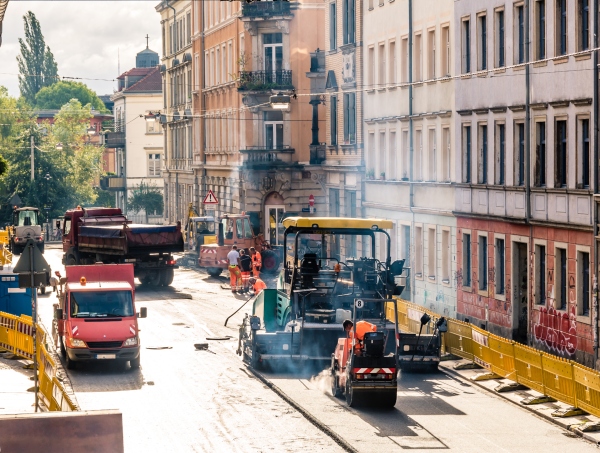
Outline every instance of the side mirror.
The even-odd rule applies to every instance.
[[[140,311],[137,316],[139,318],[146,318],[147,316],[147,307],[142,307],[141,306]]]

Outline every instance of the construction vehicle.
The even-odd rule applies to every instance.
[[[375,304],[375,311],[380,309],[381,299],[356,299],[353,311],[353,330],[348,332],[346,338],[340,338],[334,352],[331,356],[331,365],[330,369],[332,385],[332,395],[338,397],[345,394],[347,404],[351,407],[367,402],[386,407],[393,407],[396,403],[397,396],[398,344],[398,329],[396,299],[391,299],[384,302],[393,305],[395,316],[394,330],[387,328],[388,322],[384,311],[379,319],[369,322],[364,320],[358,321],[363,310],[371,311],[370,304]]]
[[[204,244],[200,246],[200,252],[198,260],[198,265],[207,269],[210,276],[219,276],[223,270],[228,268],[227,254],[231,251],[232,246],[235,245],[240,249],[248,250],[253,246],[261,254],[262,260],[262,267],[261,272],[272,274],[278,270],[281,259],[277,253],[264,238],[262,234],[255,236],[251,225],[249,216],[243,213],[236,215],[224,215],[217,224],[217,242],[210,244]]]
[[[441,317],[434,319],[427,313],[423,313],[419,320],[420,325],[418,334],[403,332],[400,336],[398,352],[399,366],[400,370],[405,371],[424,371],[431,372],[437,370],[441,359],[441,353],[442,339],[441,334],[447,331],[447,322],[445,318]],[[413,314],[409,312],[409,316]],[[426,329],[425,333],[422,332]]]
[[[174,270],[178,267],[172,253],[183,252],[184,244],[180,225],[143,225],[133,224],[124,216],[119,208],[78,208],[65,212],[62,228],[63,256],[63,265],[93,264],[100,262],[107,264],[132,263],[134,267],[134,274],[143,285],[158,286],[170,286],[174,277]]]
[[[271,363],[302,363],[308,361],[330,362],[332,352],[345,333],[342,324],[345,319],[351,318],[358,301],[370,300],[368,306],[356,311],[356,319],[380,324],[379,332],[388,332],[386,338],[395,339],[396,325],[390,321],[385,321],[386,305],[393,295],[399,295],[404,288],[399,279],[403,272],[404,261],[391,262],[389,234],[385,230],[393,227],[392,221],[377,219],[328,218],[313,218],[291,217],[283,220],[285,260],[280,276],[277,289],[267,289],[261,292],[254,302],[251,316],[246,316],[240,328],[238,353],[254,368]],[[345,241],[347,257],[343,261],[338,251],[342,237]],[[307,251],[307,239],[321,248],[318,253]],[[396,342],[392,340],[386,343],[386,354],[393,352]],[[377,258],[376,249],[383,255],[381,260]]]
[[[18,208],[15,206],[12,219],[12,225],[8,227],[9,239],[9,248],[13,255],[20,255],[23,251],[28,239],[33,239],[40,251],[44,254],[44,236],[42,231],[42,227],[39,221],[39,209],[34,207],[28,207]]]
[[[82,361],[113,360],[130,363],[131,368],[140,368],[140,342],[137,318],[145,318],[148,310],[144,307],[136,314],[135,301],[134,270],[132,264],[115,264],[111,265],[97,264],[88,266],[66,266],[66,279],[62,280],[65,284],[63,292],[61,284],[58,295],[59,304],[55,305],[53,325],[53,336],[69,369],[74,368],[76,363]]]

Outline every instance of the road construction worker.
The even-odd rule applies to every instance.
[[[250,248],[250,253],[252,260],[252,273],[253,277],[259,278],[260,276],[260,271],[262,267],[262,258],[260,253],[253,247]]]
[[[252,277],[249,280],[249,282],[252,286],[254,293],[254,295],[258,295],[262,290],[267,289],[267,285],[260,278]]]
[[[240,256],[236,245],[232,245],[232,250],[228,253],[227,257],[229,265],[228,269],[230,274],[230,281],[231,291],[234,293],[242,288],[241,283],[241,274],[239,266],[239,258]]]
[[[352,321],[347,318],[342,324],[345,331],[348,339],[354,339],[354,355],[361,355],[363,347],[362,342],[362,337],[357,331],[357,337],[355,340],[353,329],[354,325]]]
[[[244,293],[249,291],[249,279],[251,275],[252,265],[250,255],[246,254],[245,250],[241,249],[239,253],[240,253],[239,264],[241,272],[242,284]]]

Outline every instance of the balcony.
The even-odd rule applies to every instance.
[[[100,178],[100,187],[102,190],[113,191],[124,191],[126,188],[126,178],[119,176],[104,176]]]
[[[106,139],[105,146],[108,148],[124,148],[126,143],[125,132],[108,132],[106,135]]]
[[[274,1],[262,1],[247,3],[242,3],[242,18],[269,18],[275,16],[282,16],[291,15],[289,1],[281,0],[276,0]]]
[[[293,154],[295,153],[295,149],[285,145],[283,145],[275,149],[270,149],[265,146],[250,146],[245,149],[240,151],[242,158],[242,166],[249,169],[266,169],[286,167],[300,167],[297,162],[293,162]]]
[[[187,158],[170,158],[167,165],[168,170],[175,170],[192,171],[192,167],[193,159]]]
[[[257,91],[280,90],[286,90],[293,89],[292,76],[292,70],[277,70],[275,71],[239,71],[238,91]]]

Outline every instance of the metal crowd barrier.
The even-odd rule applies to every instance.
[[[530,388],[544,395],[583,410],[593,415],[600,416],[600,372],[586,367],[573,361],[558,357],[492,334],[470,324],[453,319],[448,319],[448,331],[442,335],[445,351],[478,364],[491,373],[490,377],[508,379]],[[400,329],[412,333],[418,333],[420,325],[418,321],[423,313],[428,313],[433,319],[422,331],[433,329],[432,323],[441,316],[417,305],[398,298],[398,316]],[[393,319],[393,307],[387,306],[386,313],[389,319]]]
[[[62,383],[56,377],[56,365],[46,346],[46,339],[50,338],[45,330],[38,324],[36,334],[36,349],[38,365],[38,395],[41,403],[50,411],[75,411],[79,410],[77,406],[67,393]],[[33,360],[33,339],[32,335],[33,321],[31,317],[24,315],[19,317],[8,313],[0,312],[0,348],[25,359]]]

